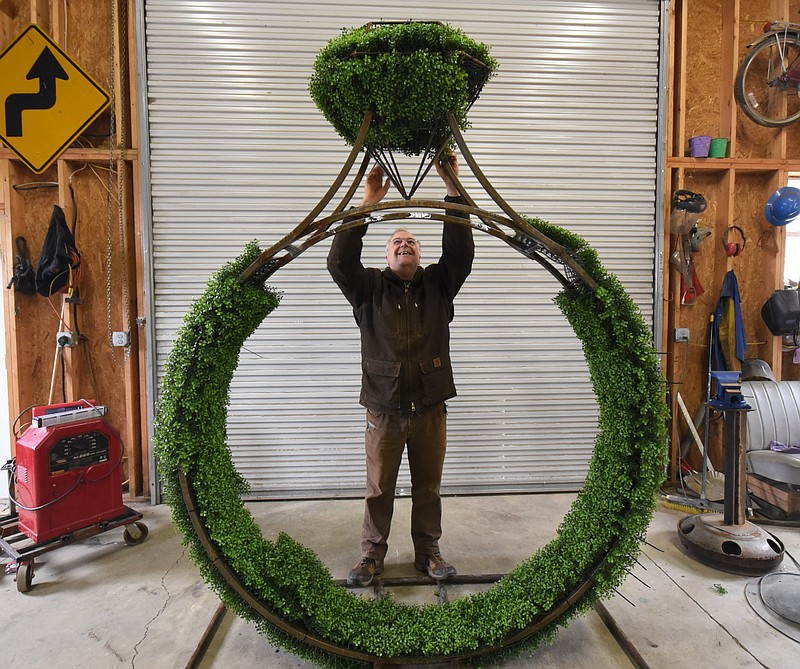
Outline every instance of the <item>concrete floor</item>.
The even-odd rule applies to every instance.
[[[126,547],[119,528],[37,557],[33,586],[27,594],[18,593],[14,575],[0,575],[0,625],[3,631],[2,665],[28,669],[185,668],[191,663],[204,669],[265,667],[311,669],[310,664],[269,644],[250,624],[226,614],[203,660],[196,662],[196,648],[219,606],[219,600],[205,587],[172,525],[168,506],[131,505],[143,511],[150,533],[144,544]],[[638,665],[661,669],[696,667],[747,667],[789,669],[800,667],[800,624],[790,636],[772,626],[748,602],[745,589],[757,586],[758,577],[733,575],[701,564],[683,551],[675,525],[687,513],[660,506],[638,565],[617,596],[605,602],[607,610],[641,658]],[[443,552],[465,575],[506,572],[550,539],[574,496],[562,494],[446,498]],[[317,552],[336,578],[343,578],[356,559],[362,504],[359,500],[255,503],[250,508],[269,538],[284,530]],[[592,610],[560,632],[551,644],[500,665],[504,669],[536,668],[587,669],[634,666],[597,614]],[[409,500],[399,499],[385,576],[414,575],[408,528]],[[800,574],[800,529],[768,527],[785,544],[787,554],[779,570]],[[403,601],[436,602],[435,587],[415,587],[394,593]],[[451,599],[467,592],[467,586],[448,588]]]

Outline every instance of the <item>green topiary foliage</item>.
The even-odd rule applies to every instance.
[[[615,277],[604,270],[595,252],[579,236],[535,218],[528,223],[568,249],[600,286],[593,292],[583,286],[559,293],[556,300],[582,342],[600,408],[598,436],[586,483],[559,527],[556,538],[487,591],[438,606],[407,606],[388,598],[367,601],[336,585],[315,554],[283,533],[276,542],[266,541],[239,497],[244,484],[234,469],[224,436],[229,387],[243,341],[278,304],[278,296],[264,287],[239,283],[240,272],[260,254],[256,244],[249,245],[241,257],[214,274],[205,293],[188,314],[169,359],[156,424],[155,447],[174,518],[204,578],[234,613],[254,622],[273,641],[324,666],[356,666],[357,662],[318,650],[277,629],[259,615],[228,586],[196,537],[178,483],[178,472],[187,474],[204,524],[220,554],[254,596],[279,617],[337,647],[386,658],[438,658],[487,650],[505,654],[505,642],[566,599],[587,578],[592,586],[554,620],[525,641],[523,647],[532,648],[621,584],[633,563],[652,516],[667,461],[663,382],[650,334],[638,310]]]
[[[398,24],[372,24],[346,32],[330,41],[318,54],[309,86],[310,94],[326,118],[350,145],[354,143],[365,114],[369,109],[374,112],[373,122],[366,140],[366,145],[379,150],[396,150],[409,155],[418,155],[436,148],[448,137],[446,114],[452,110],[462,130],[467,127],[467,111],[484,84],[497,68],[497,62],[490,56],[488,47],[469,38],[459,29],[436,23],[409,22]]]

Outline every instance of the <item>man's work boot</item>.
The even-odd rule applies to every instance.
[[[414,564],[416,569],[427,574],[434,579],[445,579],[456,575],[457,571],[455,567],[444,560],[440,552],[438,552],[422,556],[416,556]]]
[[[367,557],[366,556],[361,558],[360,562],[349,572],[346,583],[350,586],[364,587],[369,585],[372,581],[373,577],[382,573],[384,567],[383,560]]]

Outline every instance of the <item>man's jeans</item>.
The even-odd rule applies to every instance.
[[[429,408],[420,414],[414,413],[408,416],[379,413],[367,410],[365,441],[367,472],[367,488],[361,547],[362,555],[378,559],[385,558],[392,519],[396,484],[403,451],[407,444],[412,486],[411,534],[416,556],[420,557],[439,551],[438,544],[442,532],[441,527],[442,506],[439,492],[446,447],[446,405],[442,403]]]

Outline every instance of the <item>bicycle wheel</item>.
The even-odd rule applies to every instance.
[[[738,71],[734,89],[737,102],[744,113],[757,124],[769,127],[780,127],[788,125],[800,119],[800,33],[783,32],[771,34],[753,46],[743,60]]]

